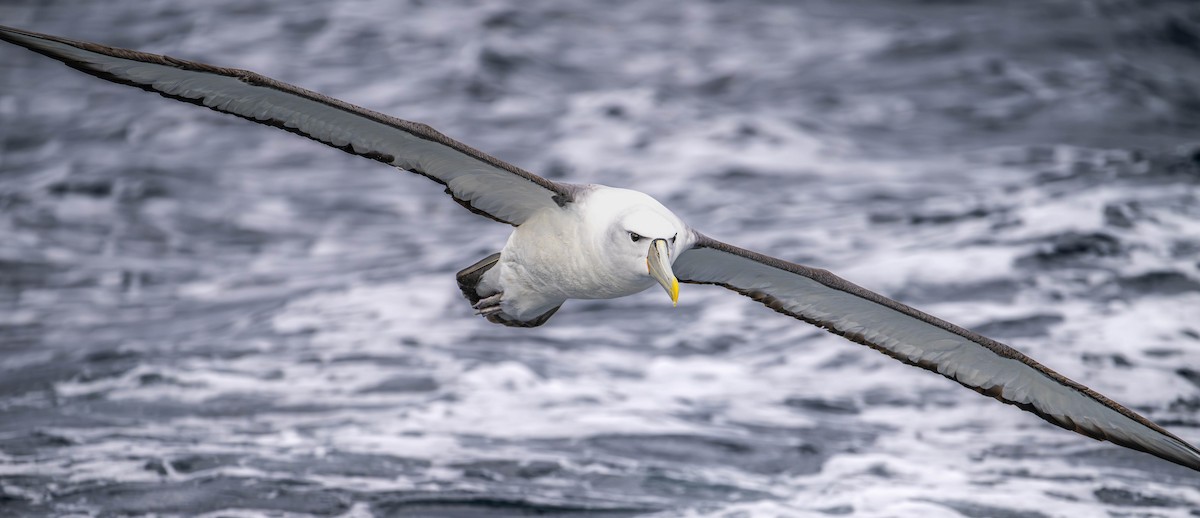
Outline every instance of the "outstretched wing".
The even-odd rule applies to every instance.
[[[0,26],[0,39],[61,61],[73,68],[107,80],[152,91],[169,98],[184,101],[292,132],[348,152],[421,174],[446,186],[446,192],[471,211],[517,226],[537,210],[570,200],[574,187],[546,180],[456,141],[423,124],[397,119],[248,71],[220,67],[163,56],[68,39]]]
[[[1058,426],[1095,438],[1149,453],[1190,468],[1200,471],[1200,451],[1152,422],[1096,392],[1049,369],[1012,348],[865,289],[823,270],[783,261],[698,235],[698,242],[675,261],[673,269],[681,282],[719,285],[755,299],[774,310],[825,329],[905,362],[940,374],[978,392],[1033,413]]]

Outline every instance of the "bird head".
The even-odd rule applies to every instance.
[[[647,275],[664,288],[674,304],[678,303],[679,283],[672,270],[672,263],[675,257],[677,241],[686,230],[680,228],[669,218],[650,210],[636,210],[621,218],[619,224],[614,227],[612,239],[629,253],[623,255],[635,258],[630,266],[635,269],[639,275]]]
[[[609,267],[620,277],[633,280],[642,279],[655,282],[662,286],[675,305],[678,301],[679,283],[672,270],[672,265],[678,254],[689,247],[694,237],[692,232],[681,219],[652,197],[644,193],[632,190],[599,186],[593,186],[584,199],[581,209],[599,233],[603,255],[609,258]]]

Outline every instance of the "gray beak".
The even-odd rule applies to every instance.
[[[673,272],[671,267],[669,245],[665,239],[655,239],[651,244],[647,257],[647,263],[648,273],[666,290],[674,305],[677,305],[679,289],[679,283]]]

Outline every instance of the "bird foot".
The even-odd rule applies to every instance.
[[[498,306],[500,303],[504,292],[500,292],[482,299],[473,305],[473,308],[480,310],[487,307],[492,306]]]
[[[503,292],[498,293],[482,299],[472,306],[477,310],[475,314],[487,317],[502,312],[501,303]]]

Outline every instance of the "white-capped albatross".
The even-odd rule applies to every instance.
[[[394,118],[250,72],[2,27],[0,38],[55,59],[88,74],[289,131],[351,153],[425,176],[445,186],[445,191],[470,211],[516,227],[503,250],[458,273],[461,291],[488,321],[513,326],[541,326],[567,299],[614,298],[636,293],[658,284],[677,302],[679,283],[719,285],[755,299],[770,308],[872,348],[908,364],[936,372],[982,394],[1027,410],[1058,426],[1096,439],[1107,440],[1200,471],[1200,450],[1129,409],[1061,375],[1005,345],[855,285],[827,271],[780,260],[717,241],[694,230],[652,197],[636,191],[593,185],[575,185],[549,181],[458,142],[425,125]]]

